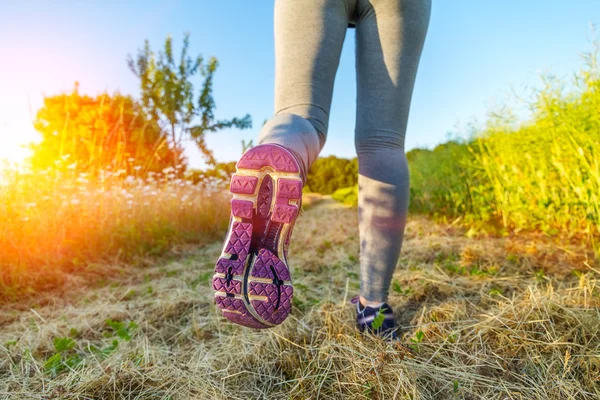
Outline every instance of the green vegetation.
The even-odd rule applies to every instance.
[[[330,156],[326,157],[318,158],[311,167],[307,177],[307,183],[309,190],[315,192],[323,194],[332,194],[337,190],[355,185],[358,181],[358,162],[356,158],[351,160]]]
[[[221,163],[217,163],[210,167],[205,170],[201,170],[189,169],[186,172],[186,179],[191,180],[195,184],[212,181],[218,181],[229,182],[236,169],[236,163],[234,160],[233,162]]]
[[[600,72],[594,62],[576,76],[572,92],[566,93],[559,89],[562,82],[547,82],[547,87],[537,93],[537,97],[532,105],[533,119],[514,129],[509,120],[497,117],[473,140],[465,144],[450,142],[431,151],[419,151],[411,156],[412,190],[412,210],[438,216],[447,219],[463,218],[463,222],[478,229],[491,225],[500,228],[502,232],[539,231],[551,235],[561,234],[583,238],[597,238],[600,232],[600,128],[598,121],[600,105]]]
[[[214,75],[218,67],[218,60],[212,56],[206,63],[202,56],[190,57],[188,53],[189,45],[189,34],[185,34],[180,57],[177,61],[174,56],[172,37],[167,37],[163,48],[157,55],[151,50],[148,40],[139,52],[136,58],[128,57],[128,66],[139,79],[140,85],[142,106],[154,120],[161,121],[170,145],[178,154],[183,154],[183,143],[186,139],[194,142],[209,164],[213,166],[216,162],[211,151],[205,143],[206,134],[233,127],[244,129],[250,128],[252,124],[250,115],[228,120],[216,120],[214,113],[216,104],[212,94]],[[192,80],[198,73],[204,78],[197,99]],[[178,159],[177,164],[182,163],[184,159]]]
[[[251,116],[218,121],[214,114],[216,103],[213,96],[213,79],[219,64],[214,57],[206,61],[200,56],[193,58],[188,55],[189,38],[186,34],[178,61],[175,60],[172,38],[167,38],[163,49],[155,55],[147,41],[135,59],[129,56],[128,62],[130,69],[138,76],[140,87],[140,100],[117,93],[113,95],[104,93],[94,97],[80,94],[78,82],[72,92],[46,97],[43,106],[37,113],[34,126],[41,136],[41,141],[30,146],[33,153],[27,164],[33,171],[62,170],[69,169],[96,177],[107,171],[114,173],[118,171],[125,175],[147,176],[148,172],[159,172],[168,167],[176,168],[176,175],[181,178],[187,166],[183,145],[184,141],[194,142],[213,170],[219,167],[205,141],[207,134],[230,128],[246,129],[252,126]],[[200,89],[196,94],[194,81],[198,74],[203,78]],[[245,148],[251,146],[251,142],[241,144]]]
[[[337,189],[332,195],[332,198],[339,202],[347,205],[356,206],[358,203],[358,185],[355,186],[344,188]]]
[[[49,355],[43,365],[43,371],[53,378],[62,373],[84,367],[86,357],[94,356],[103,359],[107,358],[118,348],[121,341],[129,342],[134,330],[138,328],[137,324],[131,320],[128,324],[121,321],[115,321],[108,319],[105,325],[111,329],[106,329],[102,332],[102,336],[106,341],[101,347],[87,344],[79,343],[71,337],[54,337],[53,342],[54,352]],[[72,336],[78,336],[78,332],[72,328],[71,330]]]
[[[570,91],[561,90],[564,82],[548,80],[531,105],[532,120],[516,127],[509,114],[494,115],[483,129],[472,139],[464,142],[452,141],[438,146],[432,150],[416,149],[407,153],[411,174],[411,211],[431,215],[445,221],[455,221],[472,228],[472,232],[484,231],[498,233],[533,231],[590,240],[600,255],[597,239],[600,235],[600,127],[599,119],[600,99],[600,71],[593,55],[588,55],[588,66],[576,74]],[[356,198],[350,189],[342,189],[334,193],[334,199],[351,204]]]

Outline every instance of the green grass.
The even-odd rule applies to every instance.
[[[561,89],[567,82],[547,80],[531,105],[533,119],[515,128],[508,116],[496,116],[488,121],[486,128],[468,143],[446,143],[431,151],[418,151],[411,155],[412,197],[411,202],[412,210],[451,219],[462,218],[463,222],[478,229],[493,227],[502,232],[539,231],[549,235],[562,235],[597,239],[600,233],[600,120],[600,73],[595,57],[589,55],[587,67],[576,74],[568,92]]]

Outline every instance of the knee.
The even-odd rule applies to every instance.
[[[357,135],[355,142],[358,159],[359,169],[359,173],[365,177],[375,181],[393,185],[400,185],[404,186],[408,179],[408,167],[406,157],[404,150],[404,140],[402,136],[390,131],[373,131],[363,135]]]
[[[372,131],[357,131],[355,138],[355,146],[358,156],[365,153],[386,152],[399,153],[404,154],[404,136],[398,132],[383,130],[376,130]]]

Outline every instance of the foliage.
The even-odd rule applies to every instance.
[[[133,332],[139,327],[133,320],[128,323],[107,319],[106,324],[111,330],[105,330],[102,335],[105,339],[109,339],[109,344],[105,344],[100,347],[93,345],[82,346],[70,337],[56,337],[53,339],[54,351],[46,360],[44,364],[44,371],[53,377],[55,377],[61,373],[77,368],[83,363],[86,356],[94,355],[102,359],[107,357],[114,352],[118,348],[121,341],[127,342],[131,340]],[[72,331],[77,332],[73,328]]]
[[[30,162],[34,170],[55,169],[71,169],[96,175],[102,170],[115,170],[123,169],[128,173],[153,171],[158,172],[178,158],[176,152],[169,147],[158,124],[145,113],[142,109],[130,96],[101,94],[95,97],[80,95],[77,84],[70,94],[62,94],[45,98],[43,107],[38,111],[34,126],[42,137],[40,143],[30,145],[33,152]]]
[[[358,162],[356,158],[351,160],[329,156],[330,157],[319,158],[315,161],[308,172],[307,183],[311,191],[323,194],[333,194],[337,189],[349,187],[358,183]]]
[[[563,82],[546,78],[544,88],[538,92],[531,106],[532,120],[515,128],[511,119],[500,114],[492,115],[485,129],[474,139],[467,143],[449,142],[430,151],[420,150],[411,155],[411,210],[447,218],[462,218],[464,223],[481,230],[495,227],[504,232],[518,232],[524,230],[537,230],[550,235],[563,234],[589,238],[593,245],[600,232],[600,165],[597,160],[600,153],[600,126],[598,116],[600,105],[600,75],[594,55],[588,55],[588,65],[576,75],[570,92],[566,93],[562,90]]]
[[[490,205],[484,201],[478,201],[475,191],[483,189],[481,185],[486,182],[486,178],[481,173],[477,174],[473,168],[472,155],[467,144],[456,141],[451,141],[437,146],[433,150],[419,149],[412,150],[406,154],[409,162],[411,186],[410,191],[410,202],[411,210],[417,210],[424,213],[448,216],[462,215],[476,208],[482,215],[490,214]]]
[[[385,315],[380,308],[377,313],[373,321],[371,326],[373,330],[377,331],[381,328],[383,324],[385,319]]]
[[[149,41],[147,40],[135,59],[129,55],[128,64],[133,73],[139,78],[143,108],[155,119],[162,122],[168,134],[169,144],[182,154],[184,140],[192,140],[204,156],[208,164],[216,164],[212,151],[207,146],[205,140],[207,133],[233,127],[244,129],[252,127],[250,115],[228,120],[216,120],[214,113],[216,104],[212,94],[214,75],[218,67],[218,60],[213,57],[205,61],[202,56],[192,57],[188,55],[189,45],[189,33],[184,38],[180,58],[176,60],[171,36],[166,38],[163,49],[157,55],[151,50]],[[204,78],[199,93],[196,98],[192,79],[198,74]],[[175,164],[183,161],[179,159]]]
[[[344,204],[352,206],[358,206],[358,185],[356,185],[352,187],[338,189],[332,194],[332,198],[337,201]]]
[[[54,376],[58,375],[61,372],[66,370],[75,368],[81,361],[81,357],[72,351],[76,344],[73,339],[66,337],[58,337],[53,339],[53,342],[55,353],[50,356],[44,363],[44,371]]]
[[[122,340],[129,341],[131,340],[131,335],[134,330],[138,328],[138,326],[135,322],[131,321],[127,324],[122,321],[116,321],[110,319],[106,321],[107,326],[111,328],[112,332],[106,332],[106,337],[111,337],[111,335],[116,336]]]

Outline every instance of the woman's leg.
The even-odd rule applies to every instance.
[[[299,212],[303,183],[306,179],[306,172],[320,151],[325,139],[334,80],[349,18],[349,4],[356,0],[276,0],[275,11],[276,74],[275,115],[262,129],[259,139],[259,145],[245,152],[236,165],[236,172],[232,177],[230,188],[232,194],[230,226],[221,255],[217,261],[213,281],[216,302],[225,317],[234,322],[253,328],[266,328],[278,325],[285,320],[291,311],[293,290],[287,258],[287,252],[293,227]]]
[[[366,305],[386,302],[393,273],[399,258],[409,201],[409,172],[404,150],[404,140],[412,93],[420,57],[429,21],[431,0],[358,0],[357,10],[356,55],[357,81],[357,116],[355,141],[359,164],[359,228],[361,247],[360,261],[361,269],[361,302]]]
[[[349,20],[354,10],[355,0],[275,0],[275,115],[262,129],[259,138],[259,144],[272,143],[279,144],[294,151],[304,165],[304,174],[317,157],[324,144],[327,132],[334,81]]]

